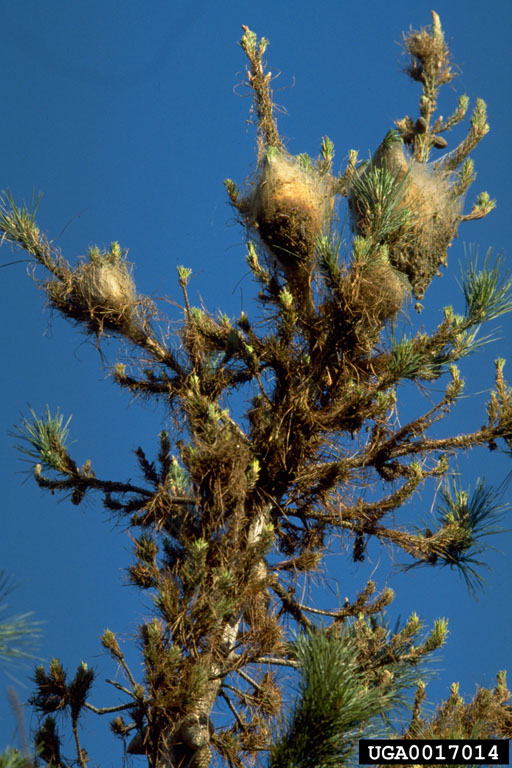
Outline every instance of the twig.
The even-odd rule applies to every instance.
[[[298,623],[302,625],[304,629],[308,630],[312,628],[313,624],[310,619],[306,616],[301,609],[302,608],[280,583],[277,581],[270,586],[279,598],[282,604],[284,609],[294,617]]]
[[[231,701],[231,700],[222,689],[219,692],[219,694],[226,702],[228,706],[232,712],[240,727],[245,730],[247,726],[245,722],[240,715]]]
[[[137,700],[137,698],[135,694],[131,691],[125,687],[121,685],[115,681],[108,679],[107,678],[106,682],[113,685],[115,688],[123,692],[132,698],[136,700]]]
[[[251,678],[249,674],[244,671],[240,669],[239,669],[235,671],[237,672],[235,673],[239,675],[257,690],[260,691],[262,690],[262,686],[256,681]]]
[[[343,609],[340,611],[330,611],[318,609],[298,603],[297,605],[299,606],[301,610],[306,611],[313,614],[327,616],[333,618],[339,618],[343,611]]]
[[[108,714],[133,708],[133,703],[126,703],[121,705],[110,707],[101,707],[99,708],[85,701],[84,707],[92,711],[97,714]]]
[[[81,748],[76,721],[73,721],[72,726],[73,733],[77,752],[77,756],[79,764],[81,768],[87,768],[87,763],[85,755],[85,751]]]
[[[271,657],[262,657],[255,660],[255,663],[262,664],[269,664],[281,666],[286,666],[295,668],[299,668],[300,666],[299,662],[294,660],[286,659]]]

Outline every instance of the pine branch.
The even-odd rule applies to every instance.
[[[249,83],[254,95],[254,104],[257,116],[258,146],[258,156],[260,160],[267,146],[279,149],[283,146],[278,133],[275,119],[273,113],[274,107],[270,88],[271,72],[266,72],[262,61],[262,57],[268,45],[268,40],[262,38],[258,41],[256,34],[246,26],[242,25],[244,33],[240,40],[240,44],[249,61],[250,67],[247,73]]]
[[[404,46],[410,58],[410,63],[405,72],[414,80],[421,83],[422,93],[419,104],[420,115],[414,137],[414,158],[422,162],[427,162],[432,145],[442,146],[446,144],[436,141],[440,126],[432,124],[433,115],[436,109],[439,91],[442,86],[450,82],[456,75],[453,70],[450,59],[450,52],[446,44],[439,16],[432,10],[432,27],[410,32],[404,36]]]
[[[375,722],[379,715],[403,700],[403,689],[411,683],[411,675],[390,677],[388,685],[370,686],[361,667],[357,644],[347,631],[339,637],[328,637],[326,633],[320,631],[298,637],[296,643],[300,668],[300,679],[294,707],[271,750],[269,765],[273,768],[305,768],[313,764],[334,767],[347,762],[351,755],[359,738],[378,733]]]
[[[62,279],[65,274],[65,264],[60,254],[53,250],[48,241],[40,232],[35,221],[36,214],[42,195],[40,195],[33,201],[30,210],[25,204],[21,207],[15,205],[10,189],[0,195],[0,232],[3,241],[11,242],[23,248],[58,279]]]
[[[466,307],[467,322],[475,325],[493,320],[507,313],[512,311],[512,276],[505,270],[504,259],[498,255],[491,266],[492,252],[490,248],[486,254],[482,270],[477,270],[478,262],[478,253],[467,259],[466,267],[462,274],[462,286]]]
[[[487,104],[481,99],[477,99],[471,118],[469,131],[467,137],[452,151],[443,157],[443,159],[436,165],[441,169],[445,171],[449,171],[457,169],[470,153],[478,144],[490,130],[487,120]]]
[[[284,610],[292,616],[304,630],[309,630],[313,627],[311,620],[307,617],[299,603],[296,602],[293,596],[290,592],[286,591],[279,581],[275,580],[272,585],[272,589],[279,598]]]
[[[84,703],[84,708],[88,709],[96,714],[111,714],[116,712],[123,711],[130,709],[133,709],[134,705],[132,702],[114,706],[110,707],[97,707],[87,702]]]
[[[439,528],[438,532],[431,533],[426,540],[428,545],[428,554],[424,552],[421,559],[403,569],[407,570],[425,564],[440,564],[458,569],[472,595],[485,586],[485,580],[478,571],[477,567],[487,567],[483,561],[476,558],[485,550],[492,547],[485,546],[482,540],[489,536],[502,532],[502,528],[497,524],[501,522],[508,506],[500,501],[501,491],[485,485],[484,480],[477,480],[473,494],[462,490],[458,481],[454,479],[452,484],[446,483],[441,489],[434,522]]]

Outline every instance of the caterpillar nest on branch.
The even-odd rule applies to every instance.
[[[456,234],[463,204],[454,187],[453,175],[438,169],[435,164],[424,164],[404,155],[403,142],[391,131],[376,151],[369,165],[356,175],[352,182],[348,197],[354,229],[359,235],[375,238],[389,246],[389,263],[408,278],[415,298],[421,299],[441,265],[446,266],[447,250]]]
[[[74,273],[74,281],[77,292],[81,295],[90,310],[100,309],[104,311],[117,312],[121,314],[132,305],[136,297],[135,287],[130,269],[125,260],[120,260],[116,262],[106,261],[88,262]]]
[[[363,316],[365,308],[371,319],[367,326],[375,325],[379,327],[387,320],[395,316],[401,308],[409,294],[407,279],[391,266],[386,251],[376,258],[374,263],[365,265],[364,269],[353,270],[351,280],[354,293],[354,305]]]
[[[308,158],[296,158],[270,147],[251,183],[249,192],[242,201],[241,208],[249,229],[256,232],[270,257],[274,259],[292,288],[300,284],[303,279],[310,276],[318,237],[327,232],[333,212],[334,194],[330,177],[316,169]]]
[[[62,277],[58,280],[50,280],[45,287],[51,302],[59,311],[77,321],[86,321],[91,329],[102,334],[104,326],[115,328],[120,326],[134,328],[141,323],[140,311],[145,308],[148,313],[151,309],[149,301],[137,296],[132,274],[132,266],[124,259],[119,243],[113,243],[108,251],[102,252],[97,248],[89,249],[88,260],[84,260],[74,269],[66,268]]]
[[[410,295],[410,285],[407,277],[390,264],[388,247],[384,244],[373,249],[362,236],[356,236],[354,240],[353,259],[350,268],[341,276],[335,300],[327,302],[323,305],[325,319],[334,326],[341,322],[340,334],[343,338],[345,349],[350,349],[354,358],[370,354],[375,347],[385,323],[397,315]]]

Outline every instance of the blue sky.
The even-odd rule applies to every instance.
[[[232,315],[250,311],[253,292],[244,259],[244,234],[227,203],[222,179],[242,181],[255,166],[255,134],[248,121],[250,102],[242,85],[245,63],[238,41],[243,23],[271,40],[267,55],[273,74],[275,98],[283,109],[278,125],[290,152],[317,154],[322,135],[336,142],[335,169],[343,168],[351,147],[367,157],[400,116],[417,114],[418,89],[401,73],[405,63],[399,44],[403,30],[430,24],[431,2],[396,0],[249,3],[244,0],[191,3],[96,0],[22,0],[3,4],[1,187],[11,189],[16,200],[29,202],[32,191],[45,193],[38,213],[39,224],[70,261],[76,259],[92,245],[106,246],[115,239],[128,250],[139,292],[179,300],[175,265],[184,264],[194,271],[190,294],[196,302]],[[109,521],[96,501],[78,508],[43,493],[26,477],[9,432],[29,403],[39,413],[48,404],[70,416],[75,460],[92,459],[97,475],[119,480],[136,474],[133,450],[140,444],[151,454],[167,417],[155,406],[132,401],[109,380],[107,362],[116,359],[116,345],[107,346],[103,362],[93,345],[61,319],[44,312],[44,299],[19,263],[0,270],[0,331],[4,364],[1,380],[0,449],[3,489],[0,567],[14,575],[20,587],[9,597],[10,611],[32,610],[45,624],[39,654],[47,660],[57,655],[72,671],[82,658],[97,669],[98,679],[117,675],[100,648],[99,637],[107,626],[119,633],[127,652],[147,608],[124,580],[132,546],[126,532]],[[479,176],[468,197],[467,208],[478,191],[488,190],[499,206],[485,221],[465,224],[451,250],[449,268],[427,293],[420,321],[411,311],[411,323],[434,327],[445,304],[463,309],[457,281],[465,244],[475,243],[483,254],[490,245],[510,259],[512,195],[511,191],[510,108],[512,5],[508,0],[440,0],[435,4],[461,73],[440,100],[441,113],[449,115],[461,93],[486,99],[492,131],[473,154]],[[465,694],[473,694],[476,684],[492,685],[496,671],[507,667],[511,642],[512,535],[508,533],[493,541],[498,551],[489,554],[489,587],[478,603],[472,600],[455,572],[431,570],[395,575],[393,553],[375,549],[370,562],[355,566],[344,556],[329,555],[328,566],[342,593],[352,599],[371,572],[379,587],[390,585],[398,591],[390,619],[417,611],[429,626],[440,616],[449,616],[451,637],[438,665],[441,677],[429,687],[432,700],[439,700],[456,679]],[[512,357],[512,316],[500,321],[499,340],[462,364],[467,396],[442,431],[453,434],[479,428],[483,422],[486,392],[493,383],[494,357]],[[473,487],[478,476],[498,485],[511,467],[505,456],[480,449],[458,460],[463,482]],[[91,716],[84,722],[84,740],[94,764],[118,765],[121,750]],[[10,679],[0,672],[0,748],[15,739],[15,722],[4,694]],[[434,488],[427,485],[397,523],[430,514]],[[91,699],[98,706],[118,703],[114,689],[99,684]],[[413,387],[398,391],[405,414],[424,401]],[[5,246],[0,252],[0,265],[24,257]],[[327,593],[324,605],[336,607],[335,594]],[[170,319],[179,320],[179,310],[168,304]],[[31,690],[17,686],[22,699]]]

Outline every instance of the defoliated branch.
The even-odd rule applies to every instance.
[[[134,705],[133,703],[127,703],[120,705],[109,707],[97,707],[93,705],[86,701],[83,706],[96,714],[109,714],[130,709],[133,709]]]
[[[295,668],[299,668],[300,664],[296,661],[291,659],[278,658],[274,657],[263,657],[255,659],[255,663],[261,664],[265,664],[281,666],[285,666]]]
[[[390,451],[390,458],[394,458],[417,454],[431,453],[436,451],[453,453],[458,450],[466,450],[473,447],[492,444],[496,438],[505,437],[509,434],[508,430],[504,427],[499,426],[494,428],[486,426],[472,433],[455,436],[450,438],[426,439],[411,442],[405,445],[400,445]]]
[[[265,72],[262,57],[268,45],[268,40],[262,38],[258,41],[256,33],[252,32],[247,26],[242,25],[244,33],[240,40],[240,44],[249,61],[250,67],[247,72],[249,85],[253,92],[254,98],[254,104],[257,116],[258,146],[258,154],[259,160],[263,156],[266,148],[271,147],[281,149],[282,145],[273,113],[273,102],[270,88],[271,72]]]
[[[293,594],[286,590],[282,584],[277,579],[272,583],[271,587],[280,600],[284,610],[292,616],[305,630],[309,630],[313,627],[313,623],[305,614],[301,605],[294,599]]]

